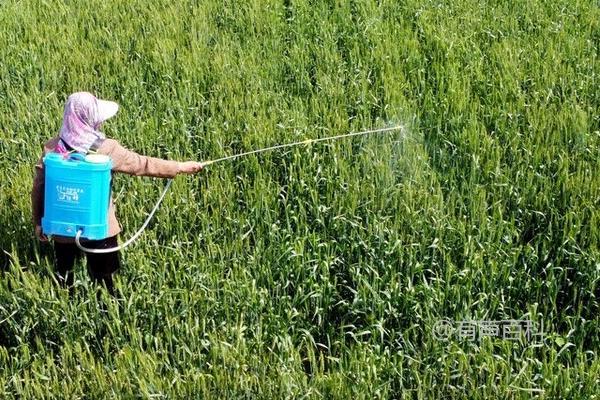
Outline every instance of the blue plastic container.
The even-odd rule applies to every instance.
[[[70,154],[66,157],[57,153],[48,153],[43,160],[45,167],[45,184],[44,215],[42,219],[42,229],[45,234],[75,237],[78,231],[82,230],[82,238],[97,240],[108,237],[108,211],[110,198],[112,162],[108,156],[92,155],[85,156],[79,153]]]

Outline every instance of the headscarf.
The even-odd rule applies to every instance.
[[[73,150],[78,152],[87,153],[91,150],[97,149],[106,137],[103,133],[98,130],[102,122],[115,115],[118,110],[118,103],[98,99],[89,92],[77,92],[69,96],[65,105],[62,127],[60,131],[60,140],[57,146],[56,151],[60,153],[66,153]]]

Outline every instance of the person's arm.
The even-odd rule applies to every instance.
[[[35,228],[35,234],[38,239],[42,241],[47,241],[47,237],[42,232],[41,225],[41,221],[44,211],[44,201],[45,179],[45,172],[42,158],[40,158],[35,166],[35,172],[31,194],[32,210],[32,221]]]
[[[194,173],[199,172],[202,168],[202,163],[193,161],[181,162],[150,157],[141,155],[122,146],[116,141],[111,139],[107,139],[100,148],[99,151],[110,156],[113,163],[113,171],[125,173],[137,176],[146,176],[166,178],[172,178],[181,173]]]

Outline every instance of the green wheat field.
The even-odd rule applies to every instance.
[[[599,1],[353,0],[178,1],[172,0],[99,1],[5,0],[0,7],[0,398],[39,399],[165,398],[508,399],[600,399],[600,157],[600,5]],[[198,175],[178,177],[147,232],[123,254],[114,300],[102,290],[98,299],[83,262],[78,265],[73,296],[54,282],[52,247],[34,240],[29,197],[34,165],[45,141],[58,133],[67,95],[84,90],[120,104],[120,112],[103,126],[104,133],[139,153],[162,158],[207,160],[276,144],[399,125],[399,131],[298,147],[211,165]],[[125,241],[141,224],[166,183],[159,179],[115,175],[113,188]],[[512,321],[529,321],[541,334],[510,339],[499,335],[463,336],[461,321]],[[442,319],[453,326],[452,336],[440,337]]]

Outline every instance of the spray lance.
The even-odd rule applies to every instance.
[[[226,161],[275,150],[327,141],[333,141],[345,138],[360,136],[378,133],[383,133],[402,130],[404,126],[397,126],[368,130],[360,131],[314,139],[308,139],[301,141],[294,142],[276,145],[269,147],[240,153],[202,162],[203,167]],[[75,242],[78,248],[85,252],[97,254],[102,254],[114,252],[124,249],[134,242],[144,231],[158,209],[172,183],[172,179],[169,178],[158,200],[143,224],[132,237],[122,244],[116,247],[104,249],[97,249],[87,248],[80,243],[84,230],[78,228],[75,238]]]

